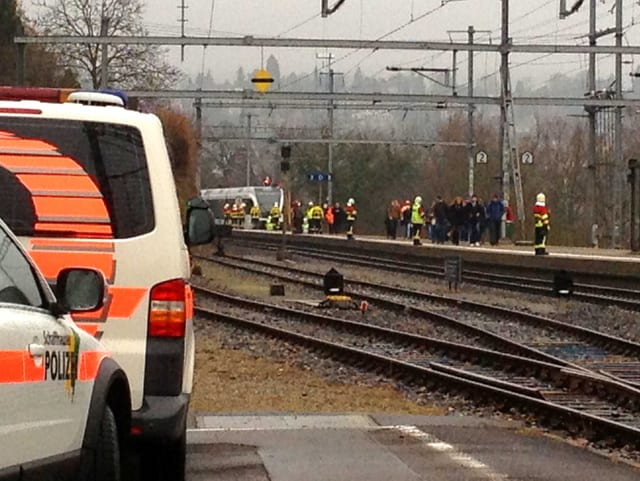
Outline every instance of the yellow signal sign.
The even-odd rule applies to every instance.
[[[255,85],[257,90],[261,93],[265,93],[270,86],[274,81],[269,72],[265,69],[261,69],[256,72],[255,76],[251,80],[254,85]]]

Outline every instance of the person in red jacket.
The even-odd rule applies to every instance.
[[[546,246],[546,241],[549,229],[549,223],[550,217],[549,212],[546,206],[546,197],[544,193],[539,193],[536,198],[536,202],[533,209],[535,230],[534,235],[534,243],[535,255],[547,255]]]
[[[345,210],[346,214],[347,226],[347,239],[353,239],[353,229],[357,216],[357,210],[354,199],[350,198],[347,203]]]

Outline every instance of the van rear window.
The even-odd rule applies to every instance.
[[[0,215],[17,235],[28,236],[80,237],[95,238],[128,238],[144,234],[152,230],[155,224],[148,168],[141,133],[134,127],[109,123],[25,117],[0,116]]]

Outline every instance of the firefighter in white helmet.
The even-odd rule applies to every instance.
[[[544,193],[539,193],[536,197],[536,201],[533,210],[535,230],[534,235],[534,247],[536,255],[547,255],[546,246],[546,241],[549,229],[550,229],[550,217],[548,208],[546,206],[546,197]]]
[[[353,232],[354,224],[357,218],[357,214],[358,214],[354,199],[349,197],[345,210],[346,214],[347,226],[347,239],[353,239]]]

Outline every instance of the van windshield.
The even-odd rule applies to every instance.
[[[17,235],[26,236],[78,237],[95,238],[128,238],[152,231],[155,223],[147,163],[141,134],[137,128],[125,125],[73,120],[0,116],[0,215]]]

